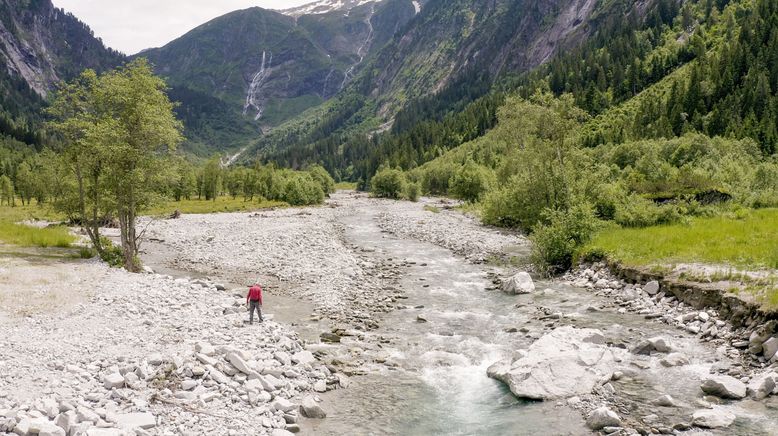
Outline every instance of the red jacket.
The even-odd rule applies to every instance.
[[[259,301],[260,305],[262,304],[262,289],[259,285],[255,285],[251,287],[250,287],[249,291],[247,295],[247,304],[249,300],[254,301]]]

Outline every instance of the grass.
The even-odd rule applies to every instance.
[[[154,216],[169,216],[177,210],[185,214],[204,214],[226,212],[243,212],[259,210],[277,207],[284,207],[288,205],[283,202],[262,200],[246,201],[239,197],[234,199],[228,196],[220,197],[215,200],[196,200],[198,199],[175,201],[166,201],[154,207],[149,210],[143,211],[144,214]]]
[[[631,266],[661,268],[680,263],[697,263],[715,265],[725,265],[734,269],[706,275],[685,273],[681,279],[704,282],[737,281],[744,286],[738,291],[753,294],[769,308],[778,308],[778,288],[775,281],[775,274],[768,273],[767,278],[755,279],[735,269],[750,270],[778,270],[778,209],[762,209],[738,216],[723,216],[708,218],[693,218],[688,223],[642,228],[627,228],[609,227],[600,232],[579,253],[579,257],[588,253],[600,253],[615,261]]]
[[[8,222],[0,222],[0,241],[9,244],[30,247],[53,247],[68,248],[78,239],[70,233],[68,227],[57,227],[39,228]]]
[[[441,211],[441,209],[437,207],[430,205],[426,205],[422,208],[426,211],[428,211],[434,213],[440,213]]]
[[[65,227],[58,227],[40,228],[23,225],[17,223],[28,220],[62,221],[64,217],[56,213],[46,205],[39,205],[34,202],[29,205],[22,205],[19,200],[14,207],[6,206],[0,206],[0,241],[6,244],[28,247],[53,247],[68,248],[78,239]]]
[[[587,244],[584,251],[605,253],[609,257],[629,265],[639,266],[694,262],[727,265],[745,268],[763,268],[778,269],[778,209],[764,209],[753,211],[740,219],[723,216],[710,218],[692,218],[689,223],[643,228],[607,228],[594,237],[591,243]]]
[[[357,183],[355,182],[338,182],[340,183],[336,183],[335,188],[337,190],[356,190],[357,188]]]

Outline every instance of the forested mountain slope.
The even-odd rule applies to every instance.
[[[86,25],[72,15],[54,7],[50,0],[2,0],[0,4],[0,133],[29,144],[41,145],[42,139],[38,126],[43,100],[60,80],[70,79],[87,67],[101,71],[120,65],[124,55],[105,47]]]

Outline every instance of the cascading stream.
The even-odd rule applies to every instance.
[[[262,53],[262,60],[260,70],[254,75],[249,87],[243,111],[243,116],[247,115],[249,109],[253,108],[258,112],[254,118],[255,120],[259,120],[263,114],[264,108],[262,103],[260,94],[261,88],[270,76],[272,61],[272,52],[269,53],[269,60],[268,57],[268,52],[264,51]]]

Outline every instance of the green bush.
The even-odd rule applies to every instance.
[[[286,181],[281,199],[291,205],[296,206],[310,205],[319,204],[323,202],[325,196],[320,184],[312,178],[310,174],[302,173],[297,173],[289,176]]]
[[[319,165],[316,165],[309,167],[307,171],[314,180],[320,185],[322,190],[325,195],[329,195],[335,191],[335,182],[326,169]]]
[[[384,168],[379,170],[371,180],[371,191],[374,196],[381,198],[397,199],[402,198],[406,190],[406,181],[404,173],[400,169]]]
[[[588,242],[601,225],[601,221],[597,219],[591,207],[585,204],[580,204],[567,211],[548,210],[544,212],[545,222],[537,226],[530,238],[533,244],[531,258],[534,265],[539,272],[547,274],[552,274],[569,269],[572,265],[574,255],[577,250]]]
[[[426,194],[437,195],[446,195],[449,191],[450,181],[455,171],[455,167],[447,162],[434,162],[423,167],[420,179],[421,179],[421,188]]]
[[[483,166],[477,164],[469,158],[466,163],[458,169],[450,180],[449,193],[456,198],[470,202],[478,202],[482,197],[494,184],[494,174],[492,170]]]
[[[406,190],[405,188],[404,199],[414,202],[418,201],[420,194],[421,189],[418,183],[414,182],[406,183]]]

